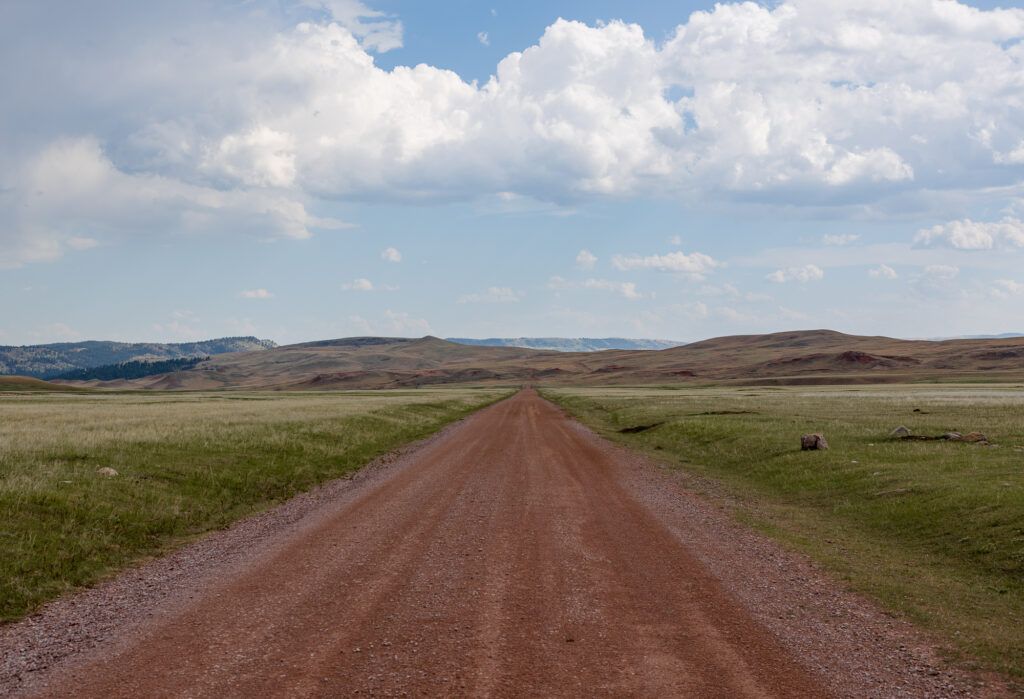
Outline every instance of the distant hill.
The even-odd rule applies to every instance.
[[[984,335],[974,335],[956,336],[933,338],[929,338],[930,340],[937,341],[956,339],[1002,339],[1024,337],[1024,333],[1002,333],[1004,334]]]
[[[934,341],[855,336],[825,329],[768,334],[721,337],[662,350],[618,350],[567,352],[514,347],[465,345],[427,336],[419,339],[366,337],[313,342],[262,350],[219,355],[200,361],[190,369],[130,380],[90,381],[79,384],[98,388],[306,390],[403,388],[448,384],[519,385],[529,382],[546,385],[668,385],[740,383],[766,385],[872,383],[941,380],[981,380],[1024,381],[1024,338]]]
[[[465,345],[518,347],[566,352],[589,352],[613,349],[632,350],[660,350],[680,346],[686,343],[670,340],[617,338],[566,338],[544,337],[522,337],[520,338],[493,338],[481,339],[459,338],[445,338],[447,341]]]
[[[19,375],[45,379],[53,378],[72,371],[135,361],[152,361],[212,355],[243,351],[267,350],[278,346],[273,341],[249,337],[231,337],[188,343],[129,343],[105,341],[92,341],[23,346],[0,346],[0,375]]]

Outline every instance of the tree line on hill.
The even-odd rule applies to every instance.
[[[113,366],[127,362],[149,362],[183,358],[202,357],[232,352],[270,349],[278,346],[274,342],[250,336],[240,337],[230,337],[186,343],[134,343],[103,341],[86,341],[23,346],[0,346],[0,375],[20,375],[49,380],[78,370]]]
[[[86,369],[78,369],[64,373],[52,378],[56,380],[79,380],[84,381],[93,380],[108,381],[120,379],[135,379],[147,376],[190,369],[200,362],[206,360],[209,356],[200,357],[185,357],[167,360],[150,361],[146,360],[137,360]]]

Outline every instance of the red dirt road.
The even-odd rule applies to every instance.
[[[138,696],[563,696],[806,697],[827,695],[820,680],[806,673],[781,643],[736,603],[709,572],[627,487],[612,452],[587,437],[550,404],[528,390],[479,413],[424,452],[421,458],[298,532],[283,546],[148,625],[102,657],[63,673],[50,683],[49,694],[81,697]]]

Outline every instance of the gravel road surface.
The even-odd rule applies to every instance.
[[[44,609],[40,614],[2,630],[0,693],[92,697],[436,696],[497,697],[625,696],[668,697],[964,696],[963,683],[936,664],[933,648],[910,629],[832,583],[808,563],[732,523],[722,508],[695,496],[643,458],[609,444],[570,420],[531,390],[525,390],[354,479],[336,483]]]

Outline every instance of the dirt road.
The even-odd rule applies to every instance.
[[[749,613],[628,486],[613,451],[582,431],[529,389],[470,418],[463,426],[416,455],[416,461],[289,535],[288,543],[160,615],[99,656],[52,679],[48,694],[81,697],[137,696],[490,696],[807,697],[827,695],[825,680],[804,668],[799,659]]]

